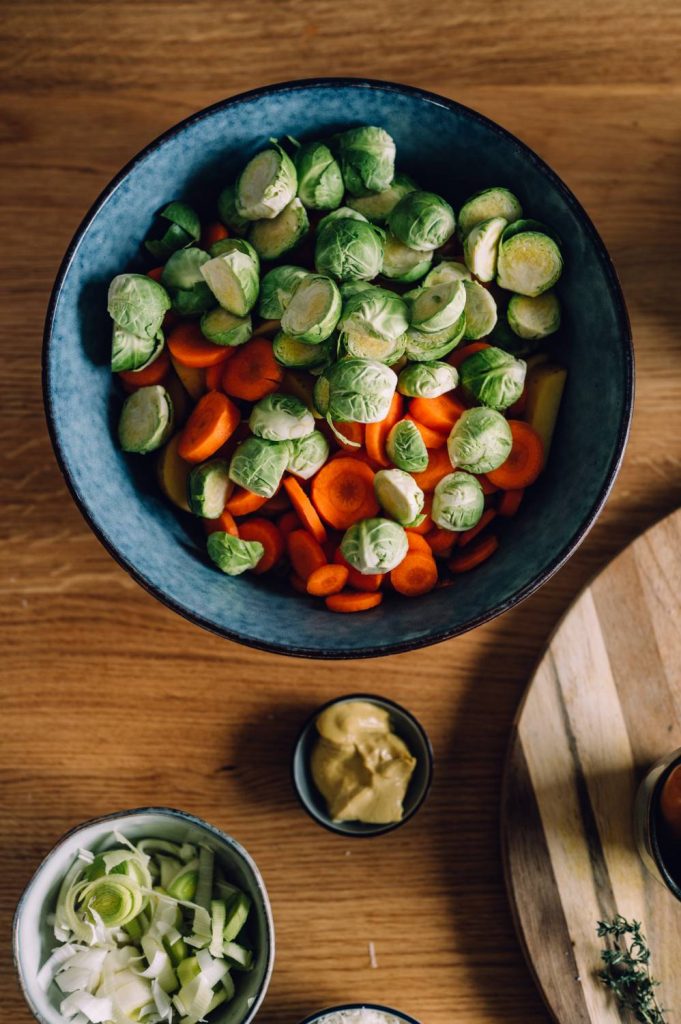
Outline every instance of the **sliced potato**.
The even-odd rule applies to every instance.
[[[205,370],[186,366],[179,362],[171,355],[170,358],[176,374],[185,389],[192,399],[196,401],[206,392],[205,378]]]
[[[567,375],[566,368],[554,363],[544,362],[534,366],[527,376],[526,385],[526,403],[525,418],[541,437],[544,447],[544,464],[546,464],[551,445]]]

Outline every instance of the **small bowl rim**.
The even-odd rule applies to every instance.
[[[262,876],[253,858],[238,840],[196,815],[173,808],[161,806],[145,806],[101,815],[81,822],[67,830],[56,840],[35,869],[20,896],[12,920],[12,956],[14,969],[26,1005],[39,1024],[48,1024],[35,1005],[25,983],[23,970],[20,966],[19,945],[19,927],[27,897],[37,878],[60,847],[69,839],[88,827],[114,821],[136,815],[146,815],[159,814],[189,822],[205,830],[230,847],[244,860],[255,879],[257,888],[261,895],[264,911],[267,948],[267,962],[261,984],[252,1004],[240,1024],[249,1024],[263,1003],[271,981],[275,958],[275,931],[270,899]]]
[[[154,138],[125,164],[98,195],[77,227],[60,264],[47,307],[41,355],[43,400],[49,436],[60,472],[75,503],[89,527],[114,560],[145,590],[176,614],[214,634],[249,647],[287,656],[324,660],[350,660],[388,656],[430,646],[466,633],[494,619],[527,599],[549,580],[569,559],[583,541],[595,523],[613,487],[623,460],[632,422],[635,390],[633,341],[630,321],[621,285],[610,254],[588,213],[565,182],[532,148],[511,132],[473,108],[433,92],[401,83],[363,77],[317,76],[269,84],[225,98],[194,112]],[[197,122],[221,110],[270,95],[306,90],[322,86],[391,92],[433,104],[483,125],[516,146],[541,170],[579,221],[599,256],[622,327],[621,340],[625,369],[623,414],[618,425],[612,456],[599,493],[584,520],[541,572],[525,585],[474,618],[425,636],[380,646],[333,650],[288,644],[244,636],[237,630],[218,625],[203,614],[188,607],[168,595],[163,588],[149,579],[110,542],[90,511],[67,467],[60,446],[53,399],[49,355],[57,303],[65,280],[82,239],[104,204],[136,166],[161,145]]]
[[[681,749],[679,749],[661,772],[655,783],[649,802],[647,817],[651,851],[655,865],[668,889],[677,900],[681,901],[681,885],[670,873],[661,852],[659,838],[660,799],[663,788],[672,771],[681,765]]]
[[[401,827],[411,820],[424,804],[432,785],[434,770],[434,754],[431,742],[427,732],[416,716],[406,708],[395,701],[377,694],[358,692],[331,699],[318,707],[308,715],[300,730],[294,743],[290,760],[290,774],[293,787],[299,802],[310,818],[317,824],[336,835],[351,839],[369,839],[384,835]],[[337,703],[345,703],[354,700],[362,700],[375,703],[379,702],[408,719],[419,735],[426,751],[426,778],[421,795],[410,810],[399,821],[384,825],[368,826],[366,830],[361,832],[348,832],[342,827],[342,823],[334,824],[328,816],[323,819],[314,812],[300,790],[296,776],[295,765],[297,754],[310,728],[322,712]]]
[[[390,1007],[379,1004],[368,1002],[362,1002],[358,1003],[353,1003],[336,1005],[319,1011],[307,1017],[298,1024],[314,1024],[328,1014],[350,1010],[363,1009],[368,1009],[377,1010],[394,1016],[411,1024],[421,1024],[416,1019],[405,1013]]]

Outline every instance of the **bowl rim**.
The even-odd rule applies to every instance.
[[[116,821],[136,815],[145,816],[155,814],[186,821],[206,831],[235,851],[248,867],[254,878],[261,897],[264,911],[267,951],[267,960],[264,975],[258,991],[241,1024],[249,1024],[261,1006],[271,982],[275,957],[275,939],[274,924],[269,895],[263,879],[255,861],[245,848],[235,838],[198,816],[173,808],[161,806],[146,806],[108,813],[80,822],[63,833],[53,844],[35,869],[20,896],[12,920],[12,956],[14,969],[24,999],[31,1013],[40,1024],[46,1024],[45,1019],[35,1005],[24,979],[24,973],[20,965],[19,946],[19,928],[27,898],[38,876],[62,845],[69,839],[83,830],[92,826]]]
[[[675,769],[681,766],[681,748],[668,755],[668,762],[659,774],[649,798],[646,819],[652,855],[657,869],[664,883],[674,897],[681,902],[681,884],[671,873],[663,856],[660,843],[661,817],[660,803],[663,789],[669,777]],[[655,765],[650,771],[654,771]]]
[[[634,359],[631,325],[620,281],[606,246],[584,207],[556,172],[522,140],[490,118],[459,102],[414,86],[372,78],[321,76],[269,84],[222,99],[187,116],[156,137],[131,158],[98,195],[77,227],[60,264],[47,307],[41,355],[43,401],[50,440],[61,473],[74,501],[93,533],[116,562],[144,589],[168,608],[189,621],[219,636],[255,649],[288,656],[324,660],[350,660],[388,656],[433,645],[463,634],[494,619],[531,596],[563,566],[583,541],[596,521],[612,489],[623,460],[632,420],[634,399]],[[48,359],[57,304],[63,285],[81,241],[102,206],[140,162],[161,145],[195,123],[210,117],[218,111],[270,95],[301,91],[315,87],[360,88],[398,94],[439,106],[484,126],[519,148],[544,174],[582,225],[599,255],[622,326],[622,344],[625,374],[623,414],[617,428],[616,441],[603,484],[589,513],[567,542],[539,574],[504,600],[497,602],[484,612],[454,627],[442,629],[430,635],[380,646],[367,646],[350,650],[329,650],[246,637],[235,630],[221,626],[172,598],[142,573],[110,543],[90,512],[67,468],[59,444]]]
[[[370,1002],[361,1002],[336,1005],[319,1011],[310,1015],[300,1022],[300,1024],[315,1024],[325,1016],[332,1013],[358,1009],[368,1009],[377,1010],[394,1016],[411,1024],[421,1024],[416,1019],[403,1012],[387,1006]]]
[[[295,793],[303,809],[314,822],[328,831],[347,839],[369,839],[384,835],[401,827],[414,817],[425,801],[432,785],[434,770],[434,753],[428,733],[414,714],[403,706],[384,696],[360,691],[331,699],[318,707],[308,715],[301,728],[294,743],[290,759],[290,776]],[[296,777],[295,764],[299,749],[317,718],[324,710],[338,703],[345,703],[354,700],[362,700],[367,702],[386,705],[393,711],[409,720],[420,737],[426,752],[426,777],[422,792],[412,808],[398,822],[373,826],[362,832],[349,832],[342,827],[342,823],[336,824],[327,816],[323,819],[314,813],[301,791]]]

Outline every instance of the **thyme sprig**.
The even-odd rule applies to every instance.
[[[599,979],[613,994],[620,1004],[621,1008],[633,1014],[634,1019],[642,1024],[667,1024],[664,1015],[667,1011],[662,1009],[657,1002],[655,990],[659,983],[651,976],[650,967],[651,953],[639,921],[630,922],[618,914],[612,921],[599,921],[598,926],[598,935],[607,940],[607,947],[600,952],[604,967],[598,974]]]

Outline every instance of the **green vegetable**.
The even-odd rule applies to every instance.
[[[310,370],[328,365],[333,361],[335,350],[335,341],[333,336],[320,344],[309,344],[280,331],[273,340],[273,354],[281,365],[292,368],[306,368]]]
[[[334,209],[339,206],[343,198],[344,186],[340,168],[328,147],[323,142],[311,142],[300,146],[295,155],[295,164],[298,181],[298,195],[305,206],[312,209],[323,210]]]
[[[325,340],[332,334],[340,317],[342,304],[339,289],[329,276],[309,274],[299,282],[281,318],[281,327],[284,332],[301,341],[316,344]]]
[[[424,287],[430,287],[434,285],[457,280],[471,280],[471,274],[467,267],[462,263],[454,260],[443,260],[430,270],[424,279],[423,284]]]
[[[496,303],[491,293],[476,281],[465,281],[463,283],[465,290],[465,307],[466,325],[463,337],[467,340],[475,340],[485,337],[491,333],[497,321],[497,310]]]
[[[187,497],[191,511],[197,515],[209,519],[216,519],[222,514],[232,486],[229,476],[229,467],[227,461],[217,458],[193,467],[189,473],[187,485]]]
[[[456,347],[464,336],[466,321],[465,311],[453,325],[441,331],[433,333],[422,332],[411,326],[407,331],[405,353],[408,359],[413,362],[432,361],[441,359]]]
[[[160,353],[164,347],[164,337],[161,329],[155,338],[141,338],[122,328],[114,322],[113,329],[112,344],[111,367],[112,372],[131,371],[137,371],[150,364]]]
[[[226,916],[225,925],[223,931],[223,938],[224,942],[231,942],[235,940],[245,925],[247,921],[251,906],[251,900],[247,895],[241,892],[237,892],[228,902],[226,908]]]
[[[246,949],[238,944],[233,942],[225,942],[223,946],[223,955],[226,961],[233,967],[238,970],[246,971],[251,970],[253,963],[253,955],[251,951]]]
[[[164,316],[171,304],[170,299],[164,287],[145,275],[131,274],[123,274],[115,276],[109,287],[107,305],[109,315],[120,328],[141,338],[155,340],[161,328]]]
[[[560,303],[554,292],[547,291],[536,297],[530,297],[522,295],[512,295],[507,308],[507,320],[509,326],[515,334],[524,339],[541,339],[554,333],[559,329],[561,321]]]
[[[480,223],[473,228],[464,240],[464,256],[466,265],[473,274],[481,281],[487,282],[493,280],[497,271],[497,262],[500,237],[508,222],[502,217],[495,217]]]
[[[214,297],[221,306],[238,317],[245,317],[253,307],[257,299],[259,287],[259,259],[257,253],[249,243],[240,239],[226,239],[229,247],[202,265],[201,273]]]
[[[505,316],[497,321],[497,322],[488,340],[493,345],[517,357],[524,359],[537,352],[541,347],[541,339],[524,339],[519,337],[511,328]],[[527,299],[533,303],[536,299]]]
[[[235,483],[254,493],[267,498],[272,497],[278,488],[287,466],[290,452],[287,442],[278,442],[258,437],[249,437],[237,447],[232,457],[229,471],[230,479]]]
[[[446,476],[438,482],[434,491],[431,515],[437,526],[450,531],[465,531],[477,525],[484,511],[484,494],[480,482],[473,476],[465,472],[455,472]]]
[[[343,216],[319,225],[317,232],[315,250],[315,266],[320,273],[328,274],[341,280],[371,280],[379,274],[383,260],[383,243],[381,230],[366,221]]]
[[[399,200],[409,192],[417,190],[417,186],[413,180],[404,174],[396,174],[391,184],[382,191],[358,197],[352,197],[347,200],[348,206],[360,213],[369,220],[378,224],[384,224],[392,210]]]
[[[416,290],[409,304],[410,324],[422,333],[433,334],[449,329],[457,322],[464,311],[466,300],[466,292],[463,281],[450,281],[442,284]]]
[[[490,408],[480,407],[466,410],[456,422],[448,438],[448,451],[453,467],[478,475],[496,469],[504,463],[510,453],[512,445],[512,436],[510,427],[502,414]]]
[[[391,365],[396,362],[403,356],[405,348],[405,336],[393,340],[380,338],[368,333],[363,333],[359,331],[349,330],[342,335],[342,339],[345,349],[350,356],[366,359],[376,360]]]
[[[365,223],[369,223],[369,220],[363,214],[348,206],[342,206],[327,214],[318,221],[317,226],[317,231],[321,230],[329,224],[345,219],[354,220]]]
[[[261,259],[274,260],[296,246],[307,232],[309,228],[309,220],[305,207],[297,196],[273,219],[262,219],[255,222],[252,227],[249,235],[249,239]]]
[[[463,362],[460,369],[461,385],[482,404],[497,410],[505,410],[515,403],[521,396],[525,382],[526,366],[525,362],[514,358],[511,354],[493,346],[476,352]]]
[[[458,383],[458,374],[457,369],[445,362],[432,361],[413,363],[404,368],[399,375],[397,389],[404,396],[413,397],[436,398],[455,388]]]
[[[291,441],[289,448],[289,458],[287,466],[288,472],[302,479],[310,479],[326,462],[329,455],[329,444],[323,434],[316,430],[305,437]]]
[[[388,216],[388,224],[391,231],[398,239],[411,248],[423,251],[428,251],[436,249],[443,245],[454,233],[456,222],[452,208],[443,198],[433,193],[424,191],[414,191],[406,194],[397,204]]]
[[[388,189],[393,180],[396,149],[393,139],[383,128],[372,126],[361,126],[342,133],[336,140],[341,171],[346,188],[352,196],[358,197]]]
[[[504,218],[508,223],[522,217],[522,208],[517,198],[508,189],[501,187],[491,187],[476,193],[467,200],[461,208],[458,217],[458,230],[462,238],[469,234],[472,229],[484,221],[499,217]]]
[[[314,385],[313,394],[314,406],[318,413],[323,417],[327,415],[329,409],[330,397],[330,390],[329,375],[331,368],[330,366],[320,374]]]
[[[263,398],[253,406],[248,423],[252,433],[257,437],[264,438],[271,441],[284,441],[306,437],[314,431],[315,424],[313,415],[299,399],[291,395],[276,392]]]
[[[296,266],[288,265],[283,265],[274,268],[262,277],[260,284],[260,291],[258,303],[258,313],[264,319],[271,319],[280,320],[297,286],[303,278],[308,275],[308,271]]]
[[[514,236],[521,233],[537,233],[546,235],[552,239],[560,249],[562,243],[558,234],[542,222],[529,218],[522,218],[509,223],[502,234],[501,239],[502,244]]]
[[[386,452],[391,462],[400,469],[409,472],[422,472],[427,468],[429,459],[428,452],[422,437],[414,422],[405,419],[399,421],[391,429],[386,440]]]
[[[659,983],[652,977],[650,965],[651,953],[639,921],[630,922],[619,914],[610,921],[598,921],[597,935],[606,940],[606,948],[600,952],[604,967],[597,976],[618,1002],[621,1010],[633,1019],[648,1024],[666,1024],[666,1010],[661,1008],[656,997],[656,989]]]
[[[276,144],[258,153],[246,166],[237,181],[235,200],[237,214],[249,221],[274,218],[287,206],[296,195],[297,187],[297,178],[294,164],[281,147]]]
[[[550,289],[562,274],[563,262],[559,247],[553,239],[547,235],[532,231],[522,231],[504,239],[500,247],[497,274],[497,284],[501,287],[529,297],[535,297]]]
[[[177,250],[185,247],[199,239],[201,230],[199,219],[194,210],[183,202],[173,201],[157,215],[163,220],[169,222],[167,226],[159,225],[154,235],[145,241],[145,247],[153,256],[161,261],[167,260],[169,256]]]
[[[118,436],[121,447],[124,451],[145,454],[161,447],[172,431],[173,421],[173,408],[171,399],[165,388],[159,385],[140,388],[129,395],[124,402],[118,425]]]
[[[406,245],[389,232],[385,240],[381,273],[384,277],[401,282],[412,282],[421,278],[428,270],[432,261],[432,252],[423,253]]]
[[[352,526],[345,532],[341,544],[341,553],[350,566],[363,574],[381,574],[391,571],[404,559],[408,550],[408,540],[403,527],[397,523],[383,518],[368,518],[360,521]]]
[[[173,308],[182,315],[190,315],[204,312],[214,304],[214,300],[202,277],[201,268],[211,259],[207,253],[197,247],[190,247],[176,252],[168,259],[161,278],[163,285],[169,289],[173,299]]]
[[[341,282],[339,286],[343,302],[362,291],[377,287],[368,281],[347,281],[345,282]]]
[[[244,344],[252,336],[253,330],[250,316],[238,317],[221,307],[217,307],[203,314],[200,323],[201,331],[207,339],[215,344],[234,347]]]
[[[386,513],[402,525],[407,526],[417,518],[423,509],[425,497],[423,492],[410,474],[400,469],[379,470],[374,476],[374,489],[377,501]]]
[[[193,901],[195,897],[198,883],[199,871],[198,873],[199,862],[199,858],[195,858],[181,867],[175,876],[169,883],[167,889],[168,895],[178,900]]]
[[[218,198],[218,215],[221,222],[232,232],[238,235],[245,235],[249,227],[251,222],[238,213],[236,207],[236,187],[233,185],[228,185],[220,194]]]
[[[343,422],[378,422],[387,415],[397,383],[397,376],[389,367],[378,361],[352,357],[348,357],[334,364],[318,381],[328,381],[328,404],[326,413],[317,405],[320,412],[332,420]],[[317,387],[315,387],[315,402],[317,403]]]
[[[407,308],[403,300],[393,292],[370,285],[344,299],[341,316],[338,322],[338,328],[342,335],[351,333],[364,334],[390,341],[397,341],[406,331],[409,325]]]
[[[230,576],[240,575],[246,571],[254,569],[264,554],[264,547],[259,541],[246,541],[224,532],[217,531],[208,535],[207,544],[208,555],[221,571]]]

